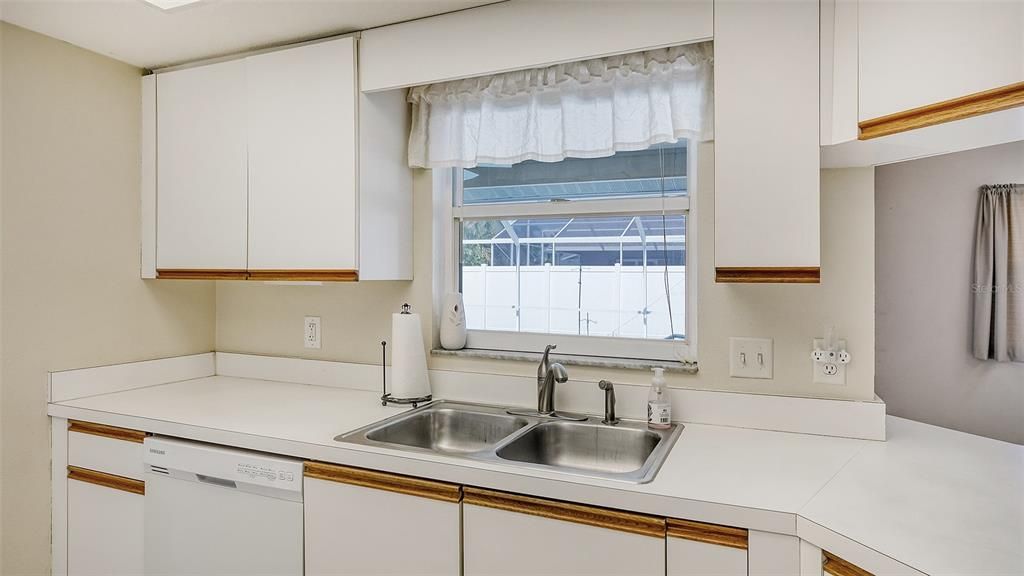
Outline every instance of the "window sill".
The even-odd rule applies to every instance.
[[[565,365],[621,369],[640,369],[663,368],[668,372],[694,374],[698,372],[697,362],[668,361],[660,360],[646,360],[627,358],[608,358],[574,355],[568,355],[552,353],[549,358]],[[497,350],[473,349],[466,349],[458,350],[432,349],[430,355],[494,360],[540,362],[542,354],[533,352],[521,352]]]

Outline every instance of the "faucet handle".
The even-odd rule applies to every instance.
[[[546,346],[542,356],[542,358],[538,366],[538,382],[545,378],[548,370],[549,362],[549,352],[557,347],[550,344]]]

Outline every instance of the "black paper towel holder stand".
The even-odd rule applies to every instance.
[[[387,355],[387,341],[381,340],[382,354],[382,362],[381,366],[382,372],[382,393],[381,400],[382,406],[388,406],[389,404],[400,405],[410,405],[414,408],[417,408],[419,404],[424,404],[432,401],[432,395],[428,395],[415,398],[396,398],[387,392],[387,379],[386,375],[387,371],[386,363]],[[403,313],[408,313],[407,309],[408,303],[403,308]]]

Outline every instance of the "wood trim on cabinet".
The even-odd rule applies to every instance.
[[[358,281],[358,270],[338,270],[248,270],[248,279],[256,281],[316,281],[339,282],[353,282]]]
[[[1024,81],[996,88],[863,121],[859,123],[859,140],[866,140],[939,124],[963,119],[1020,106],[1024,106]]]
[[[666,531],[666,520],[662,518],[639,514],[526,496],[471,487],[463,487],[463,503],[593,526],[621,531],[651,537],[664,538]]]
[[[68,465],[67,469],[68,473],[67,477],[70,479],[128,492],[141,495],[145,495],[145,484],[143,481]]]
[[[157,268],[157,279],[188,280],[245,280],[248,276],[248,271],[235,269],[165,269]]]
[[[304,465],[304,473],[305,477],[360,486],[448,502],[457,503],[461,500],[461,486],[430,480],[338,465],[307,461]]]
[[[667,522],[667,536],[741,549],[748,550],[748,530],[740,528],[669,518]]]
[[[820,283],[820,267],[715,267],[715,282],[720,283]]]
[[[874,576],[873,574],[834,555],[828,552],[823,550],[823,560],[822,565],[824,572],[833,576]]]
[[[68,420],[68,431],[73,432],[98,436],[131,442],[142,443],[147,435],[145,432],[92,423],[73,420]]]

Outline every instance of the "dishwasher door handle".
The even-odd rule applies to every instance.
[[[199,482],[235,489],[237,485],[235,481],[225,479],[221,478],[199,474],[194,474]]]

